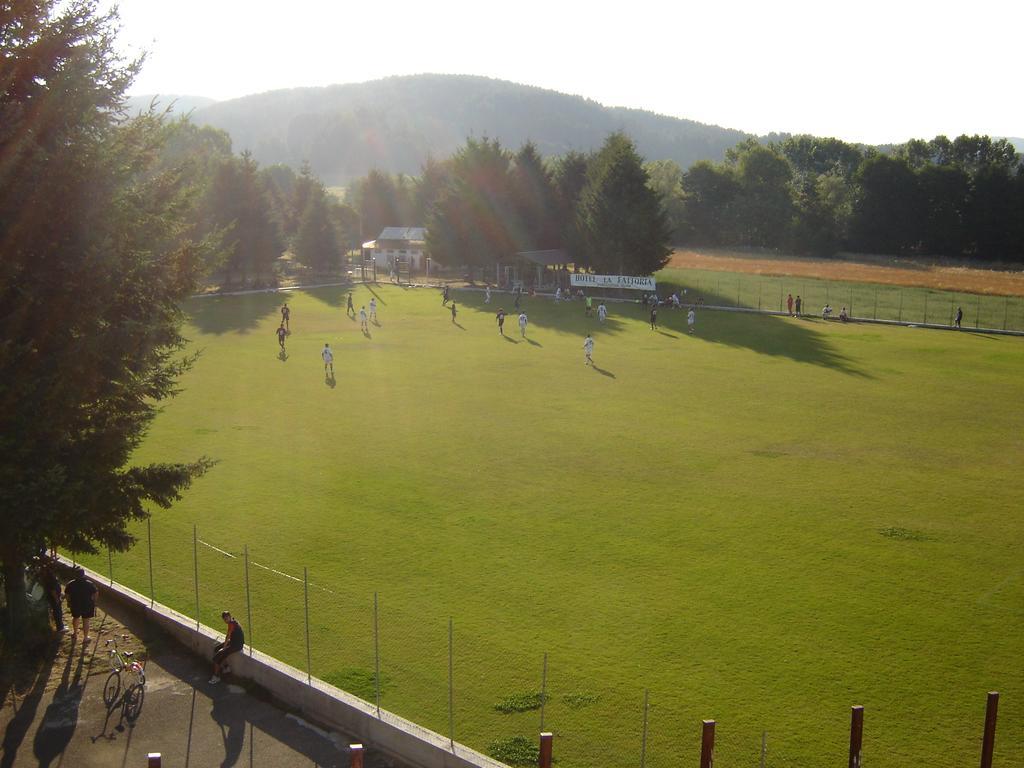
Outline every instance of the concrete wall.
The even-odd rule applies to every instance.
[[[342,731],[367,745],[423,768],[506,768],[503,764],[457,743],[453,745],[443,736],[382,709],[378,712],[375,706],[315,678],[308,682],[306,673],[262,653],[246,647],[243,653],[234,654],[230,660],[232,676],[259,686],[284,705],[302,712],[307,719],[320,725]],[[195,653],[212,662],[213,645],[223,639],[224,630],[216,631],[158,603],[151,604],[148,598],[87,569],[88,576],[100,589],[105,598],[118,601],[161,628]]]

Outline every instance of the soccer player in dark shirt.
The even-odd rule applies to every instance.
[[[503,309],[504,308],[500,308],[496,315],[496,318],[500,334],[503,335],[503,326],[505,318],[505,313]]]

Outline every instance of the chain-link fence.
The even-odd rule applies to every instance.
[[[795,314],[798,296],[802,315],[820,317],[825,305],[832,306],[836,318],[844,306],[852,318],[894,321],[908,323],[953,326],[959,308],[962,312],[961,324],[962,328],[1024,331],[1024,297],[968,293],[936,289],[847,282],[808,278],[707,272],[702,270],[668,269],[658,275],[658,291],[663,298],[678,289],[684,304],[701,302],[705,305],[783,312],[789,312],[788,298],[793,296]]]
[[[342,581],[324,579],[316,570],[277,561],[274,552],[207,540],[198,528],[159,518],[148,521],[135,548],[123,553],[105,552],[82,560],[94,570],[200,623],[220,629],[220,611],[229,609],[245,628],[249,652],[254,647],[352,695],[512,765],[538,765],[538,735],[545,730],[554,732],[554,756],[560,768],[638,765],[642,768],[699,767],[706,747],[706,712],[678,692],[620,685],[615,679],[594,679],[567,659],[543,653],[524,655],[524,644],[511,629],[460,623],[459,616],[431,615],[414,598],[400,599],[384,594],[353,594]],[[845,712],[804,713],[798,722],[785,712],[759,723],[734,702],[728,706],[733,715],[714,726],[713,764],[725,768],[812,768],[847,764],[851,724]],[[897,745],[888,747],[888,759],[874,759],[868,737],[860,765],[906,765],[920,762]],[[982,723],[980,710],[977,724],[961,723],[952,745],[961,756],[979,740]],[[997,762],[1015,742],[1011,737],[995,747]]]

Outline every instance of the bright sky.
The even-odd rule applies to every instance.
[[[773,131],[817,134],[873,144],[973,133],[1024,138],[1024,107],[1019,96],[1020,32],[1024,27],[1024,3],[1017,0],[843,2],[780,0],[775,2],[644,0],[613,4],[552,0],[519,0],[502,15],[495,4],[457,0],[360,2],[232,0],[121,0],[122,41],[130,51],[149,50],[149,58],[131,93],[197,95],[225,99],[281,88],[357,82],[425,72],[481,75],[584,96],[608,106],[627,106],[761,134]]]

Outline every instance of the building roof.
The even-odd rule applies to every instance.
[[[560,249],[554,249],[552,250],[545,250],[517,252],[516,256],[542,266],[551,266],[569,263],[569,259],[565,251]]]
[[[385,227],[377,238],[377,240],[394,240],[417,241],[424,241],[426,237],[426,228],[422,227]]]

